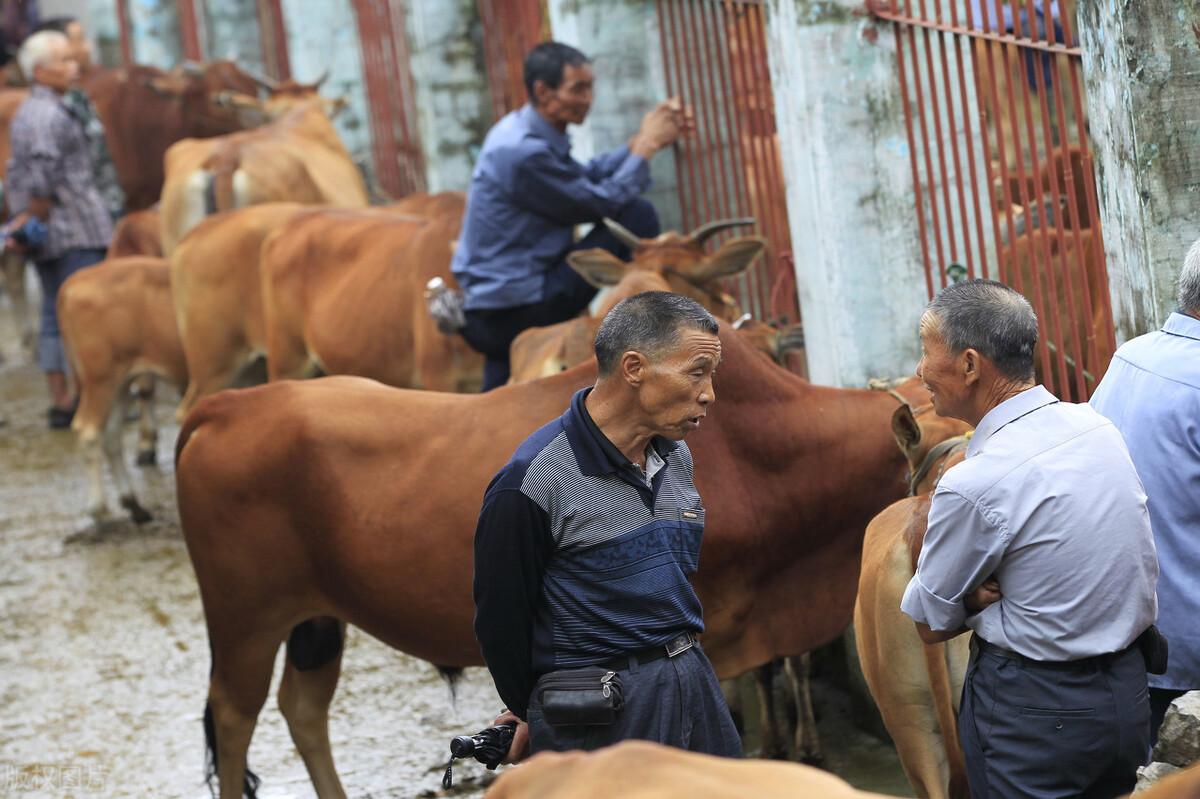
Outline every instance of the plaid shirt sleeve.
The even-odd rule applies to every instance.
[[[58,145],[61,121],[60,116],[37,109],[35,113],[15,119],[11,131],[11,154],[7,169],[6,191],[10,212],[17,214],[27,209],[32,198],[50,198],[53,194],[53,187],[59,183],[58,174],[61,168],[61,155]]]

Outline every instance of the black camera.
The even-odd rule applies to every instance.
[[[453,760],[472,757],[490,770],[494,770],[508,753],[511,746],[516,727],[515,723],[510,722],[484,729],[473,735],[463,735],[453,738],[450,743],[451,759],[442,781],[443,787],[448,790],[451,786]]]

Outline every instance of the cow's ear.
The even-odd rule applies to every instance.
[[[919,425],[915,418],[909,405],[905,404],[898,407],[894,412],[892,418],[892,429],[896,440],[900,448],[906,455],[913,451],[920,443],[922,435]]]
[[[567,257],[568,264],[587,282],[594,287],[601,288],[615,285],[624,277],[629,265],[604,249],[592,249],[572,252]]]
[[[741,237],[725,242],[717,251],[700,262],[689,273],[689,277],[693,280],[701,283],[726,277],[746,271],[766,250],[766,239],[752,235],[751,237]]]

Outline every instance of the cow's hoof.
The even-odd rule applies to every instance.
[[[156,465],[157,459],[155,450],[151,449],[150,450],[138,451],[136,458],[136,464],[139,466],[152,466]]]
[[[132,519],[135,523],[140,525],[149,521],[153,518],[138,502],[135,498],[131,497],[122,497],[120,501],[121,506],[130,513]]]

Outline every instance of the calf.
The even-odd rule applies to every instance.
[[[161,258],[139,256],[111,259],[73,274],[61,287],[57,305],[62,335],[79,388],[80,400],[72,425],[88,463],[90,479],[89,512],[98,519],[108,514],[102,475],[102,460],[106,460],[118,488],[120,503],[139,524],[151,518],[136,497],[125,465],[121,432],[133,381],[146,376],[161,377],[181,389],[186,382],[186,366],[172,308],[168,264]],[[139,462],[153,464],[158,432],[149,402],[143,405],[138,450]]]

